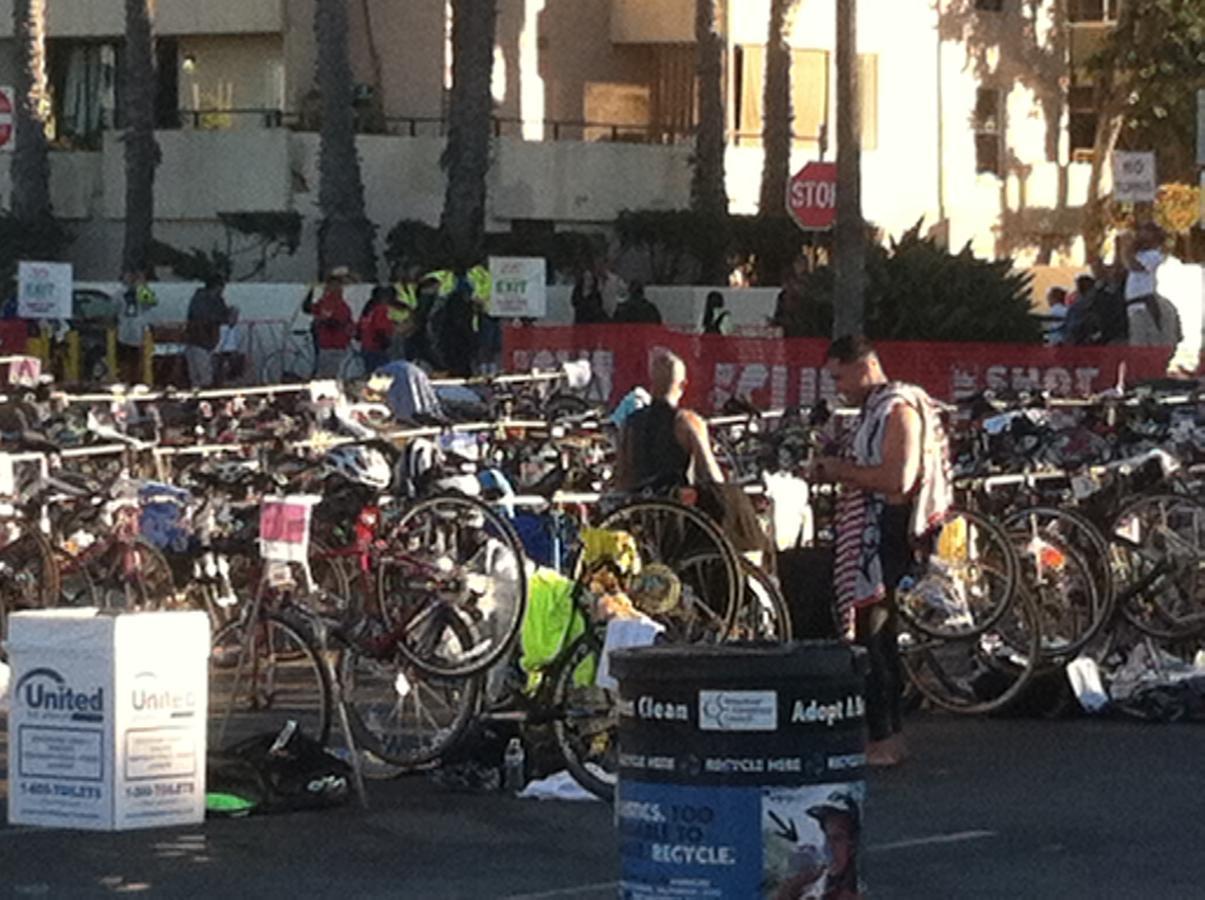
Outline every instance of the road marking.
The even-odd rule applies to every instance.
[[[919,838],[876,845],[869,847],[869,851],[878,851],[902,849],[933,845],[947,844],[998,836],[996,831],[972,830],[942,835],[935,835]]]
[[[600,891],[617,888],[620,882],[610,882],[589,884],[542,892],[511,895],[503,898],[503,900],[547,900],[551,898],[580,896],[583,891]]]

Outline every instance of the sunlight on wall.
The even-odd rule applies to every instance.
[[[500,46],[495,45],[491,79],[491,94],[496,105],[504,102],[507,96],[508,78],[507,63],[504,51]]]
[[[525,140],[538,141],[544,139],[545,99],[545,84],[539,73],[539,18],[547,4],[547,0],[526,0],[524,23],[519,39],[519,67],[520,115],[522,122],[522,136]]]

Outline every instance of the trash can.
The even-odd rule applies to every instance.
[[[620,840],[622,898],[802,898],[859,895],[859,848],[865,792],[864,651],[836,642],[800,642],[786,645],[664,646],[615,651],[609,661],[620,683],[618,783],[615,814]]]
[[[106,614],[90,608],[18,612],[9,619],[8,655],[12,669],[10,678],[8,819],[9,823],[96,830],[117,830],[201,823],[204,817],[209,627],[207,614],[200,611]]]

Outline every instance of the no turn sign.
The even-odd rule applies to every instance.
[[[13,150],[15,136],[15,123],[14,119],[15,107],[15,89],[10,86],[0,86],[0,152]]]
[[[787,190],[787,210],[792,219],[805,231],[823,231],[832,229],[836,216],[837,165],[831,162],[810,162],[789,180]]]

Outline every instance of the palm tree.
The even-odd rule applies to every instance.
[[[156,68],[153,31],[153,0],[125,0],[126,38],[123,73],[124,99],[126,197],[123,271],[145,272],[149,264],[153,230],[155,172],[160,156],[154,133],[156,92]]]
[[[705,284],[723,284],[727,276],[724,239],[728,202],[725,180],[725,113],[723,96],[724,84],[724,38],[719,29],[716,0],[696,0],[695,10],[698,92],[698,119],[692,181],[692,209],[705,220],[704,229],[712,237],[704,251],[700,279]]]
[[[366,216],[363,182],[356,144],[353,74],[349,57],[347,0],[316,0],[314,22],[317,47],[317,76],[321,105],[319,165],[319,202],[322,218],[319,230],[319,268],[323,274],[336,267],[347,267],[363,279],[376,279],[376,264],[374,246],[375,228]]]
[[[492,105],[491,84],[496,30],[497,0],[452,0],[452,83],[448,113],[448,138],[442,161],[447,180],[441,226],[449,242],[456,267],[468,267],[480,261],[484,250],[487,185],[486,179],[490,164]]]
[[[759,213],[764,216],[785,216],[785,196],[790,167],[793,138],[792,82],[791,77],[792,52],[789,37],[800,0],[771,0],[770,17],[766,52],[763,109],[763,138],[764,158],[759,203]]]
[[[13,9],[15,35],[17,42],[16,108],[14,112],[15,144],[11,165],[12,197],[12,213],[20,221],[34,226],[52,220],[49,180],[49,161],[46,131],[50,108],[45,59],[45,0],[14,0]]]
[[[857,26],[857,0],[842,0],[837,6],[836,60],[837,72],[837,117],[838,131],[836,219],[834,230],[834,303],[833,334],[835,338],[863,333],[865,321],[865,267],[867,234],[861,206],[861,112],[858,85]]]

